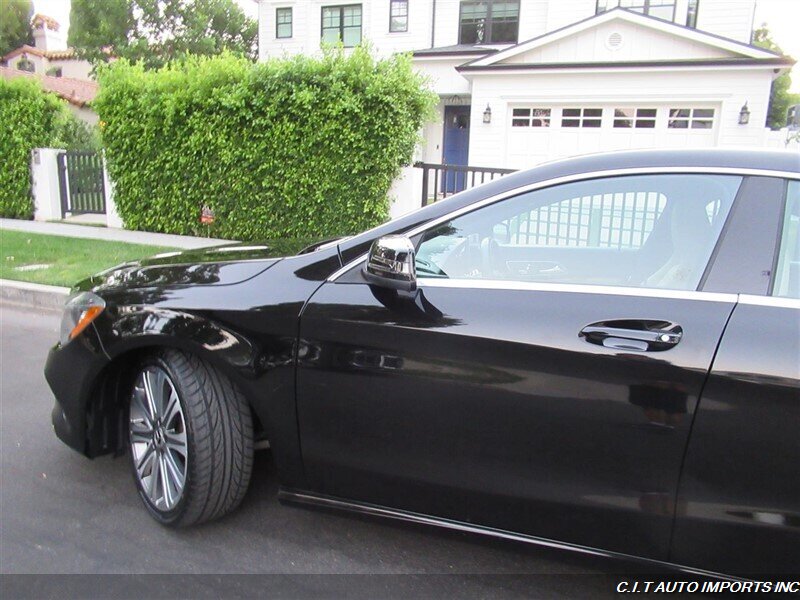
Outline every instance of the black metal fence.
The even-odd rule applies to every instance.
[[[103,161],[101,156],[97,153],[89,151],[66,151],[58,154],[58,169],[62,211],[62,216],[91,213],[102,214],[106,213]]]
[[[458,165],[436,164],[420,162],[415,162],[414,167],[423,169],[421,204],[424,206],[458,192],[476,186],[507,174],[514,173],[516,169],[493,168]]]

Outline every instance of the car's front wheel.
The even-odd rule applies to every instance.
[[[142,500],[153,517],[164,525],[185,526],[220,517],[234,509],[241,501],[247,489],[252,468],[253,443],[252,420],[247,402],[228,377],[198,357],[174,350],[166,350],[143,361],[134,380],[129,406],[129,446],[134,476]]]

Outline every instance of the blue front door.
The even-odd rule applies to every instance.
[[[470,114],[470,106],[445,106],[444,115],[443,162],[446,165],[455,165],[466,166],[468,162]],[[445,171],[441,181],[441,191],[445,194],[450,194],[466,189],[466,173],[459,173],[451,171]]]

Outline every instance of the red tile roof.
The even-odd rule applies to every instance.
[[[29,54],[46,58],[53,60],[71,60],[73,59],[80,60],[74,48],[69,48],[62,50],[58,50],[44,51],[31,45],[24,45],[11,51],[1,58],[5,62],[21,54]]]
[[[66,77],[42,76],[11,68],[0,66],[0,76],[6,79],[12,79],[18,77],[29,77],[38,79],[45,90],[52,92],[76,106],[82,107],[93,100],[96,96],[99,88],[98,83]]]

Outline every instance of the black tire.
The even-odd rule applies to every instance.
[[[230,379],[207,362],[193,355],[171,349],[162,351],[144,360],[137,371],[129,398],[129,446],[132,470],[139,494],[150,514],[163,525],[178,527],[193,525],[221,517],[235,509],[243,498],[248,488],[253,462],[253,430],[251,413],[246,400]],[[152,500],[137,469],[133,438],[134,425],[130,422],[134,414],[135,396],[137,392],[137,382],[144,382],[145,373],[155,374],[160,368],[167,377],[176,394],[182,411],[180,433],[185,433],[185,461],[179,463],[183,466],[182,489],[174,506],[167,507],[162,495],[160,506]],[[137,429],[137,451],[141,452],[143,437]],[[157,434],[153,433],[152,442],[155,454]],[[158,427],[149,425],[154,432]],[[161,453],[169,451],[162,447]],[[184,458],[173,453],[173,457]]]

